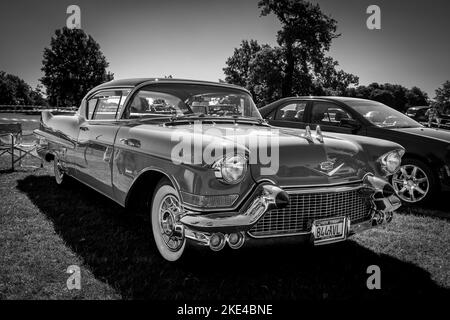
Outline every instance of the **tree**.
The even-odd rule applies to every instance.
[[[46,105],[46,101],[42,94],[40,85],[34,90],[22,79],[14,75],[8,74],[3,71],[0,71],[0,104],[7,105],[35,105],[42,106]]]
[[[282,28],[277,35],[277,42],[283,49],[286,62],[284,70],[284,74],[282,88],[282,96],[289,96],[293,94],[293,82],[295,75],[297,65],[299,65],[298,71],[306,75],[312,65],[317,70],[321,68],[325,51],[329,50],[332,39],[340,36],[336,33],[337,21],[326,15],[320,9],[319,5],[300,0],[260,0],[257,7],[261,9],[261,15],[266,16],[272,13],[276,15],[281,24]]]
[[[83,30],[77,29],[69,29],[65,27],[55,32],[55,36],[51,40],[50,47],[44,49],[43,65],[42,69],[44,76],[40,80],[47,90],[48,99],[50,104],[57,107],[67,107],[78,106],[85,94],[94,87],[113,78],[113,75],[105,70],[109,65],[100,49],[99,45],[92,37],[87,35]]]
[[[257,106],[261,107],[269,102],[274,101],[282,97],[283,68],[284,66],[282,58],[283,54],[281,48],[277,47],[273,48],[268,45],[264,45],[254,56],[249,63],[250,72],[247,78],[247,87],[249,87],[252,94],[257,102]]]
[[[406,105],[409,106],[425,106],[429,104],[428,100],[428,95],[419,88],[415,86],[414,86],[406,93],[406,97],[407,101]]]
[[[437,106],[440,110],[442,112],[447,114],[450,110],[450,81],[446,81],[440,88],[436,89],[436,96],[435,98]]]
[[[410,106],[419,106],[428,105],[428,95],[418,87],[413,87],[409,89],[400,85],[396,84],[385,83],[385,84],[372,83],[367,86],[359,86],[356,88],[347,89],[343,95],[347,96],[374,100],[385,104],[404,113]]]
[[[261,50],[262,46],[258,44],[257,40],[243,40],[241,43],[239,48],[235,48],[232,56],[227,59],[226,64],[227,66],[223,69],[226,76],[225,81],[231,83],[245,87],[248,87],[248,80],[251,72],[250,67],[250,62],[254,59],[256,54]]]
[[[274,12],[283,25],[277,36],[278,46],[272,47],[266,44],[261,45],[255,40],[243,40],[240,45],[226,62],[227,66],[223,69],[226,76],[224,81],[246,87],[253,95],[259,107],[275,100],[286,96],[318,94],[324,95],[337,94],[343,94],[349,85],[358,85],[358,77],[338,69],[339,63],[330,57],[326,57],[325,53],[329,48],[331,41],[335,36],[336,22],[322,13],[319,6],[303,1],[281,0],[283,1],[261,1],[258,3],[262,17]]]

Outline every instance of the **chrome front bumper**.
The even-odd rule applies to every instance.
[[[264,184],[259,186],[252,196],[252,200],[248,201],[241,212],[225,212],[206,214],[200,214],[193,212],[185,211],[180,221],[183,226],[186,238],[210,247],[214,251],[221,250],[227,242],[234,249],[240,248],[248,238],[256,238],[249,233],[250,229],[269,211],[286,207],[289,203],[289,193],[279,187],[269,184]],[[362,182],[357,188],[370,199],[371,209],[367,221],[362,221],[352,224],[351,220],[347,219],[348,226],[346,230],[346,236],[348,236],[391,221],[394,211],[400,207],[401,203],[391,185],[386,181],[371,175],[366,175]],[[313,237],[312,231],[291,234],[271,235],[274,237],[302,236],[308,238]],[[308,189],[312,192],[317,189]]]

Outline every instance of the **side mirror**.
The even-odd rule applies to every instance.
[[[353,130],[358,130],[361,126],[358,121],[349,118],[345,118],[340,120],[340,126],[342,127],[349,128]]]

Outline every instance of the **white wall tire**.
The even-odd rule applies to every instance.
[[[180,259],[185,249],[186,241],[184,234],[184,230],[180,232],[179,215],[181,213],[181,209],[179,197],[175,189],[170,184],[168,181],[164,181],[157,186],[153,199],[151,207],[151,221],[154,240],[157,248],[162,257],[166,260],[172,262]]]

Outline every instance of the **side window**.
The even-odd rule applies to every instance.
[[[303,122],[304,120],[304,115],[307,102],[298,102],[294,103],[291,103],[280,108],[275,115],[275,120],[294,121]]]
[[[350,114],[340,107],[334,104],[326,102],[314,102],[311,115],[311,123],[315,124],[319,124],[335,126],[339,126],[341,120],[345,118],[352,119]]]
[[[87,118],[88,120],[92,119],[92,116],[95,110],[96,104],[97,106],[98,99],[96,98],[91,98],[87,103],[87,108],[86,112],[87,114]]]
[[[95,96],[88,100],[86,113],[89,120],[114,120],[117,116],[122,108],[126,98],[130,91],[128,90],[119,90],[115,91],[102,92],[95,95]]]
[[[187,108],[184,103],[179,98],[169,94],[161,92],[157,92],[144,89],[135,94],[131,101],[123,112],[122,119],[127,119],[148,118],[166,116],[170,116],[183,113]]]

